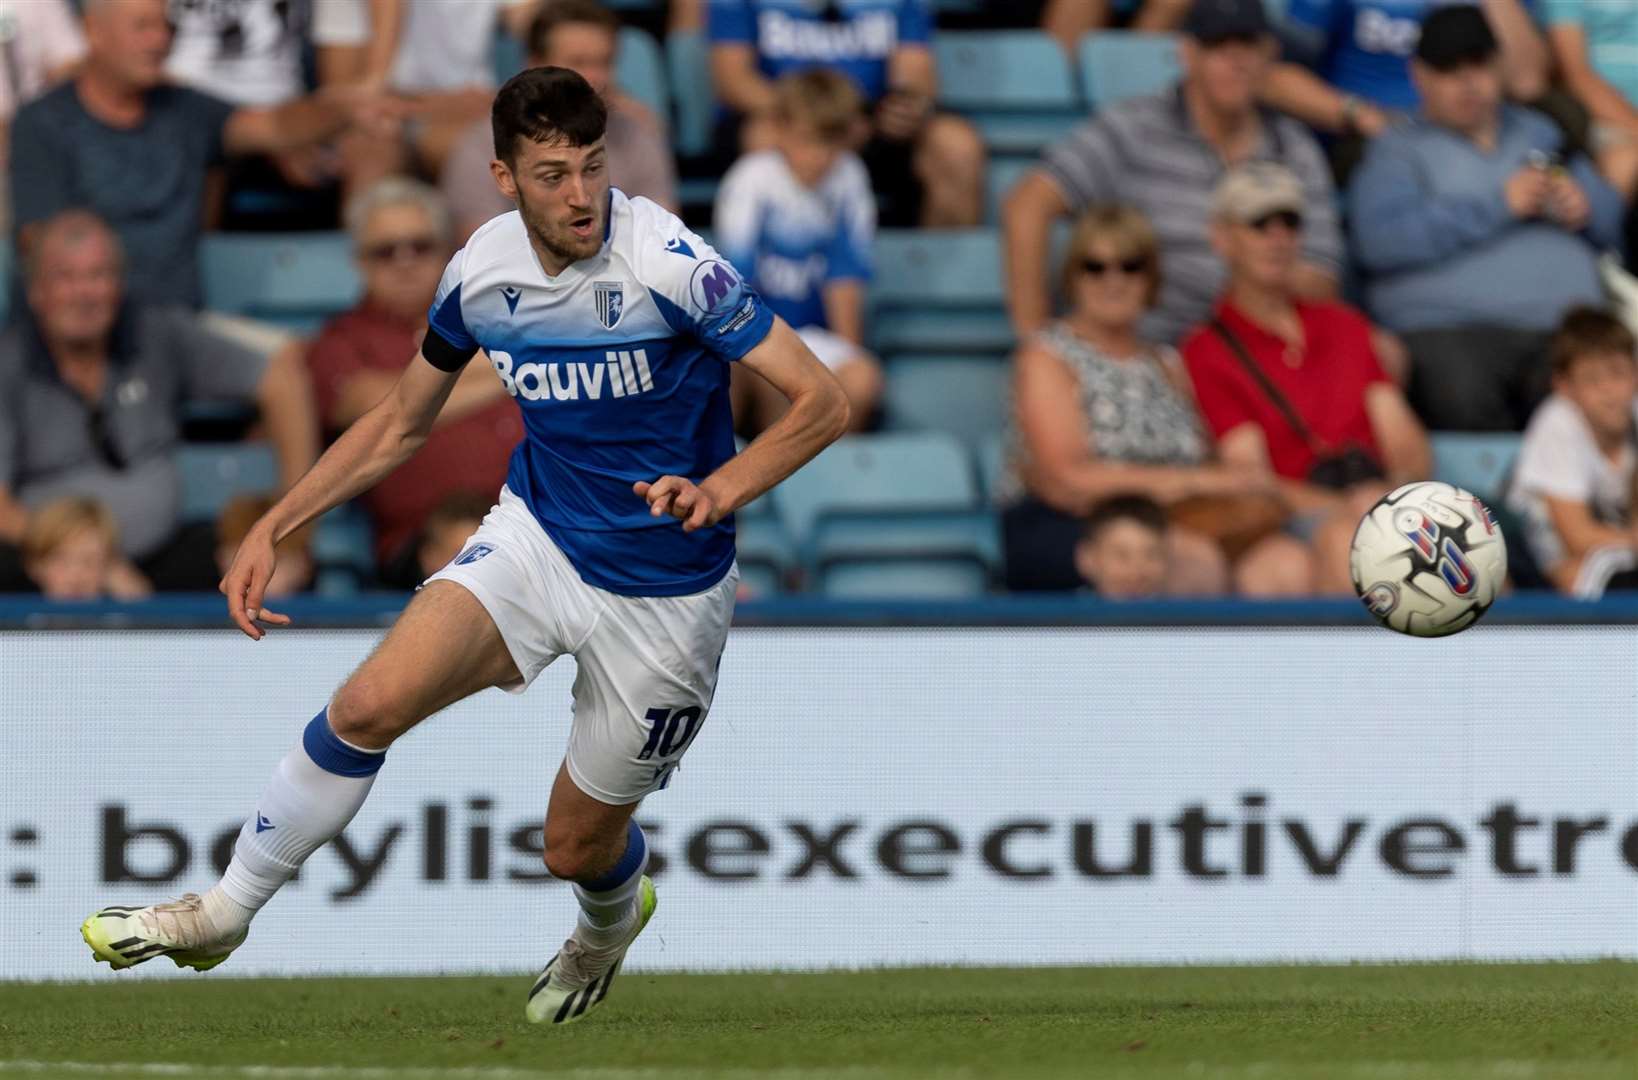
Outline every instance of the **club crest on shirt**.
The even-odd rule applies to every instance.
[[[594,290],[597,314],[600,323],[607,329],[613,329],[621,319],[623,312],[623,286],[621,282],[594,282]]]

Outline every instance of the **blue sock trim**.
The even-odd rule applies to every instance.
[[[371,776],[378,772],[384,762],[385,751],[373,753],[356,748],[342,741],[330,727],[326,707],[307,726],[303,735],[303,749],[318,767],[337,775],[358,778]]]
[[[581,887],[585,892],[594,893],[612,891],[627,883],[643,864],[647,855],[646,840],[643,832],[634,820],[628,823],[627,844],[625,851],[615,866],[607,875],[594,881],[581,883]]]

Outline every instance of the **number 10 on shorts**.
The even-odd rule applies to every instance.
[[[638,760],[664,759],[681,755],[699,729],[702,710],[696,706],[687,706],[673,710],[668,708],[653,708],[647,711],[646,718],[651,724],[646,743],[638,755]]]

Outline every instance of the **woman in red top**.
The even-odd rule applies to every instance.
[[[1300,256],[1303,199],[1300,181],[1282,166],[1259,162],[1230,171],[1216,189],[1213,243],[1230,270],[1229,288],[1209,325],[1197,329],[1184,343],[1183,352],[1202,414],[1216,437],[1223,463],[1273,472],[1303,531],[1314,538],[1317,592],[1349,592],[1348,550],[1359,516],[1391,487],[1430,475],[1431,457],[1426,432],[1380,364],[1369,322],[1359,312],[1337,301],[1310,302],[1297,299],[1290,284]]]

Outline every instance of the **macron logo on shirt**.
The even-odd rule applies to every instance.
[[[611,398],[622,398],[653,390],[652,375],[645,349],[631,350],[607,350],[604,362],[547,363],[527,363],[515,366],[513,358],[506,352],[491,349],[488,355],[508,394],[527,401],[555,401],[600,400],[606,392]]]

